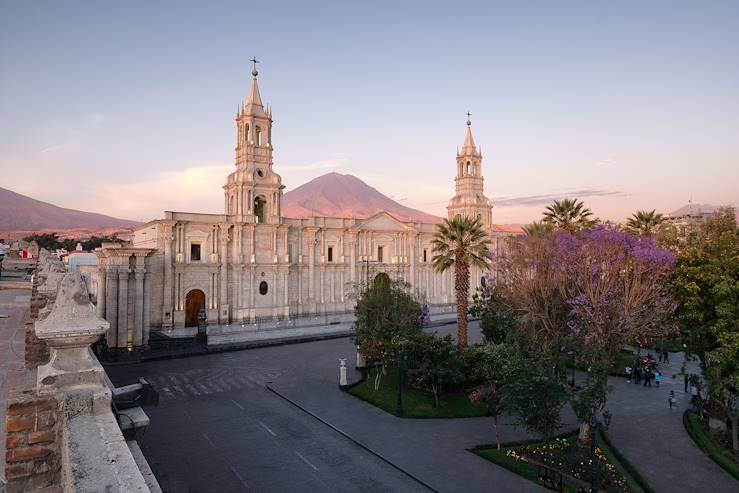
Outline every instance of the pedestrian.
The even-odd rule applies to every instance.
[[[684,392],[687,393],[688,391],[689,377],[687,373],[685,373],[684,376]]]
[[[666,349],[664,352],[664,361],[665,363],[669,363],[669,353]]]
[[[659,387],[662,379],[662,376],[660,372],[658,371],[657,371],[654,377],[656,386]]]
[[[627,383],[631,383],[632,369],[633,368],[629,365],[626,365],[625,369],[625,373],[627,381]]]
[[[672,409],[676,402],[674,390],[671,390],[668,398],[669,408]]]
[[[642,374],[642,370],[641,367],[637,367],[635,370],[635,379],[634,383],[637,385],[639,385],[641,381]]]

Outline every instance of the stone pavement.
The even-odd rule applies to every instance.
[[[30,294],[30,283],[26,283],[27,289],[5,288],[0,289],[0,434],[0,438],[4,451],[5,443],[5,414],[6,410],[5,401],[7,392],[8,374],[13,371],[24,367],[25,363],[23,358],[25,343],[25,328],[24,323],[29,316]],[[4,457],[0,461],[0,492],[5,481],[4,469],[5,463]]]
[[[609,397],[608,407],[614,415],[608,434],[614,444],[631,462],[657,492],[689,492],[734,493],[739,491],[739,483],[698,448],[688,434],[682,422],[683,412],[690,407],[690,395],[684,392],[684,381],[680,371],[684,358],[683,353],[670,353],[670,364],[659,363],[659,367],[663,376],[661,388],[629,384],[622,378],[610,378],[608,383],[614,387]],[[677,408],[669,409],[668,398],[669,390],[675,390]],[[701,374],[698,362],[688,362],[688,373]]]

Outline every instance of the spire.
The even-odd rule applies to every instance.
[[[264,116],[265,114],[264,108],[260,94],[257,80],[258,72],[255,65],[259,62],[255,57],[250,60],[253,64],[251,89],[245,110],[246,109],[247,114]]]
[[[473,136],[471,130],[471,123],[470,119],[471,113],[467,111],[467,116],[468,118],[466,123],[467,125],[467,130],[465,140],[462,149],[462,154],[477,154],[477,152]]]

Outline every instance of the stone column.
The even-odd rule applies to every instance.
[[[150,275],[145,275],[143,289],[143,332],[142,345],[148,345],[149,337],[151,329],[150,314],[150,289],[151,284]]]
[[[99,317],[105,318],[106,303],[107,293],[107,283],[106,268],[101,265],[98,270],[99,276],[99,280],[97,298],[97,310],[96,312]]]
[[[172,248],[172,244],[174,239],[173,226],[176,224],[173,222],[162,223],[162,234],[164,241],[164,272],[163,285],[162,322],[165,329],[172,327],[173,313],[175,309],[173,299],[173,272],[172,265],[173,261]],[[170,314],[169,318],[165,317],[166,312]]]
[[[351,230],[349,239],[350,259],[350,278],[352,283],[356,283],[356,261],[357,263],[356,254],[356,240],[357,238],[355,233]]]
[[[142,267],[136,267],[135,274],[135,289],[134,312],[134,346],[137,347],[143,345],[144,333],[144,280],[146,270]]]
[[[107,335],[107,343],[109,347],[117,347],[117,323],[118,315],[117,311],[118,291],[118,279],[116,267],[110,264],[106,266],[106,295],[105,318],[109,323],[109,329]]]
[[[119,284],[118,313],[117,336],[116,347],[121,348],[127,347],[128,339],[128,285],[129,269],[128,264],[119,267],[118,278]],[[127,263],[129,259],[125,259]]]
[[[415,235],[414,233],[411,233],[408,238],[408,254],[410,261],[410,283],[412,289],[418,285],[416,278],[416,272],[415,268],[416,260]]]

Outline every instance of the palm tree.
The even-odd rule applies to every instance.
[[[543,214],[543,222],[550,224],[555,228],[564,230],[570,233],[574,233],[582,229],[594,226],[598,220],[592,217],[592,211],[584,206],[583,202],[575,198],[576,199],[564,199],[561,201],[555,200],[553,204],[547,206]]]
[[[522,227],[525,234],[529,236],[541,236],[551,232],[555,229],[552,224],[544,221],[534,221],[530,224]]]
[[[648,236],[652,234],[656,226],[660,224],[663,219],[663,215],[660,213],[656,213],[656,209],[651,211],[638,211],[629,218],[627,220],[627,230],[632,233],[644,236]]]
[[[434,255],[432,262],[436,271],[443,272],[453,266],[455,271],[455,285],[458,321],[458,332],[457,341],[459,347],[466,347],[468,339],[467,334],[467,318],[469,298],[470,270],[470,265],[476,265],[483,269],[489,268],[489,246],[490,242],[479,218],[473,219],[467,217],[457,216],[450,220],[445,219],[443,223],[438,225],[432,244]]]

